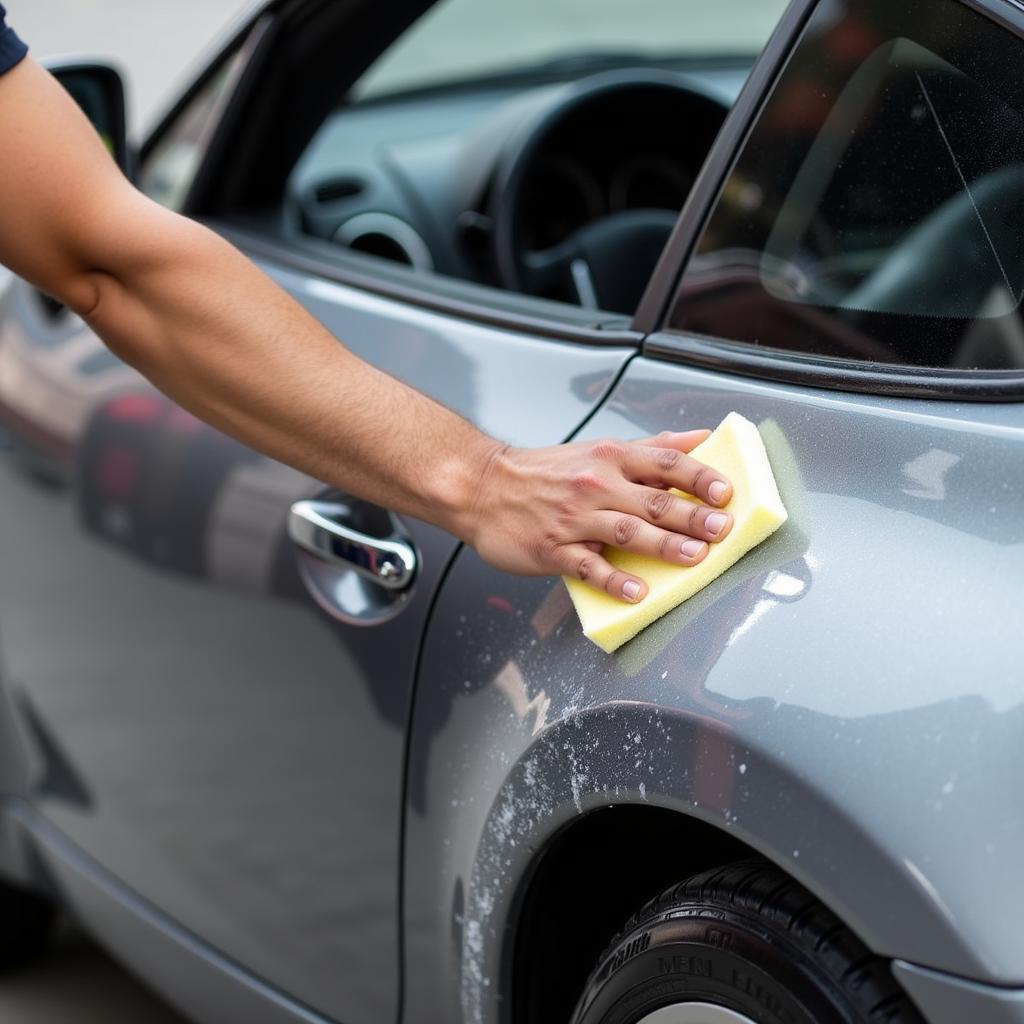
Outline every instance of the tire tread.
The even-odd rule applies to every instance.
[[[783,928],[794,945],[809,956],[813,956],[863,1019],[871,1024],[924,1024],[924,1019],[892,975],[888,960],[872,953],[837,916],[796,880],[762,858],[751,858],[703,871],[671,886],[632,915],[599,957],[594,974],[627,936],[677,906],[682,901],[697,900],[765,916]]]

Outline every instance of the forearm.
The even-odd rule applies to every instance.
[[[495,444],[455,414],[357,359],[257,268],[212,232],[153,203],[125,181],[74,102],[30,57],[0,80],[0,111],[5,121],[0,140],[0,169],[4,170],[5,200],[0,206],[0,260],[81,314],[112,349],[190,411],[251,446],[346,491],[431,520],[470,540],[464,511],[474,491],[475,479]]]
[[[729,503],[729,482],[686,455],[707,433],[699,430],[636,442],[579,443],[532,450],[506,449],[442,406],[362,362],[244,257],[210,231],[152,203],[125,180],[72,100],[43,70],[28,59],[0,79],[0,170],[4,174],[5,200],[0,206],[0,261],[83,316],[115,352],[194,414],[257,449],[346,492],[435,523],[469,542],[494,565],[511,572],[573,575],[628,601],[643,599],[644,581],[615,569],[600,552],[606,543],[685,566],[697,563],[730,529],[731,517],[712,508]],[[698,502],[672,495],[670,487],[698,497]]]
[[[249,445],[342,490],[435,523],[470,540],[468,511],[481,476],[498,445],[456,414],[355,357],[297,303],[226,242],[198,224],[147,206],[138,215],[153,218],[152,236],[160,241],[149,251],[133,252],[115,272],[94,276],[96,301],[84,317],[109,346],[185,408]]]
[[[688,566],[702,560],[710,542],[728,534],[730,516],[670,494],[665,488],[676,487],[721,506],[729,500],[728,483],[684,454],[704,437],[702,430],[634,444],[612,441],[531,450],[507,449],[446,408],[359,360],[262,272],[211,231],[160,208],[134,192],[111,212],[117,223],[133,224],[133,245],[110,256],[105,271],[90,274],[89,308],[79,310],[113,350],[186,408],[245,443],[343,490],[439,525],[472,544],[492,564],[515,573],[568,573],[632,602],[643,598],[645,583],[614,568],[601,553],[602,544],[611,544]]]

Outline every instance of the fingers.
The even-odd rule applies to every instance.
[[[641,519],[665,531],[709,542],[722,541],[731,531],[734,521],[731,514],[678,496],[669,491],[651,487],[626,485],[627,489],[615,503],[615,509]]]
[[[724,475],[686,454],[681,448],[688,440],[683,441],[680,446],[660,446],[669,443],[671,438],[661,435],[653,440],[661,444],[641,443],[625,446],[621,463],[622,470],[631,480],[659,488],[675,487],[716,506],[726,505],[732,496],[732,486]],[[672,435],[686,439],[690,435]]]
[[[637,516],[612,512],[601,512],[594,515],[587,525],[587,535],[598,538],[605,544],[623,550],[684,566],[692,566],[703,560],[710,548],[705,540],[655,527]]]
[[[647,594],[647,585],[642,579],[617,569],[600,554],[586,544],[572,544],[561,548],[562,573],[580,580],[596,590],[602,591],[615,598],[632,604],[641,601]]]
[[[726,476],[688,454],[709,437],[707,429],[665,433],[635,443],[615,439],[584,441],[538,449],[500,448],[498,459],[492,458],[468,505],[453,516],[454,532],[466,538],[488,562],[501,570],[529,575],[562,573],[621,600],[636,603],[648,595],[645,581],[612,565],[605,556],[605,545],[659,559],[683,567],[697,564],[707,557],[710,544],[728,537],[734,518],[724,509],[734,492]]]

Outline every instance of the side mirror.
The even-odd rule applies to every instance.
[[[126,174],[130,174],[130,164],[126,118],[125,86],[119,71],[112,66],[98,62],[46,61],[46,67],[79,105],[98,132],[119,166]]]

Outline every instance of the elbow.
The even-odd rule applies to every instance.
[[[88,323],[99,307],[103,291],[107,283],[105,279],[108,275],[95,271],[88,271],[80,274],[55,296],[71,310]]]
[[[115,355],[154,381],[173,377],[197,357],[195,341],[225,317],[224,302],[216,284],[225,280],[225,266],[230,265],[230,246],[204,227],[147,202],[136,208],[137,216],[130,232],[126,231],[120,244],[91,255],[91,269],[78,275],[72,301],[65,300],[105,342]]]
[[[73,290],[64,301],[96,332],[116,355],[148,376],[167,358],[172,357],[169,343],[174,327],[182,317],[182,293],[187,290],[190,275],[186,272],[201,250],[196,239],[199,226],[147,202],[136,209],[138,215],[130,228],[126,223],[120,246],[105,246],[90,255],[91,268],[77,274]]]
[[[92,325],[108,325],[112,317],[123,314],[132,297],[143,298],[147,291],[159,292],[161,283],[173,276],[175,268],[187,260],[190,247],[195,245],[188,229],[199,227],[160,206],[127,186],[109,202],[97,205],[68,243],[67,261],[75,267],[59,298],[71,309]]]
[[[67,303],[84,321],[118,358],[150,377],[159,361],[158,353],[154,351],[157,343],[151,317],[145,305],[132,290],[115,277],[105,272],[92,271],[76,287],[74,300]]]

